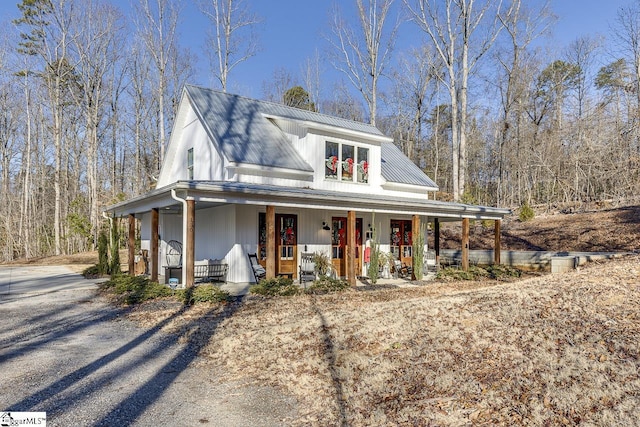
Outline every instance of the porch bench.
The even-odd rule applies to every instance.
[[[200,282],[225,282],[229,267],[225,260],[209,259],[199,260],[194,262],[194,278]]]

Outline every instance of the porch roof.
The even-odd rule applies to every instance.
[[[154,190],[130,200],[109,206],[104,210],[108,215],[122,216],[145,213],[155,208],[167,210],[181,210],[180,201],[175,199],[173,195],[181,199],[193,198],[198,209],[227,204],[239,204],[310,209],[387,213],[402,215],[421,215],[440,219],[444,221],[466,218],[481,220],[485,219],[494,220],[503,218],[512,212],[507,209],[432,200],[384,196],[369,194],[336,192],[306,188],[286,187],[271,185],[216,181],[179,181],[170,185]]]

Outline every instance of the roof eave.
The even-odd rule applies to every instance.
[[[393,142],[393,139],[382,134],[377,134],[349,129],[343,127],[330,125],[311,121],[276,115],[269,113],[262,113],[264,117],[272,119],[289,121],[297,123],[306,128],[343,134],[349,136],[372,140],[380,142]]]

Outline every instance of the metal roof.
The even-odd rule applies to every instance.
[[[229,162],[243,164],[251,164],[269,167],[314,172],[311,167],[296,150],[282,131],[265,117],[262,102],[213,90],[187,85],[185,89],[191,101],[193,108],[200,117],[209,135],[217,144]]]
[[[331,126],[381,137],[385,136],[379,129],[374,126],[369,124],[336,117],[331,116],[311,111],[296,108],[273,102],[252,99],[236,95],[229,94],[212,89],[204,88],[191,85],[184,86],[192,98],[197,97],[200,99],[206,98],[213,102],[222,103],[228,107],[238,108],[240,110],[243,108],[248,108],[247,113],[258,112],[266,115],[273,116],[299,121],[309,122]],[[205,103],[204,107],[209,107]]]
[[[422,170],[403,154],[399,148],[392,143],[388,142],[382,142],[381,147],[381,152],[382,164],[381,162],[382,176],[388,181],[398,183],[430,187],[434,189],[438,188],[437,184],[426,175]]]
[[[172,190],[181,193],[182,197],[191,196],[200,202],[215,204],[230,203],[300,207],[311,209],[355,210],[362,212],[382,212],[404,214],[416,214],[453,220],[462,218],[485,219],[500,219],[512,212],[508,209],[455,203],[425,199],[417,199],[395,196],[370,195],[358,193],[347,193],[306,188],[285,187],[272,185],[219,181],[179,181],[168,186],[154,190],[144,195],[108,207],[105,211],[120,216],[148,211],[153,207],[164,207],[178,203],[170,195]]]
[[[295,149],[281,130],[269,121],[268,116],[304,122],[308,124],[317,124],[340,128],[345,130],[367,134],[380,138],[385,137],[379,129],[371,125],[291,107],[271,102],[257,100],[186,84],[185,89],[194,109],[201,119],[211,138],[216,141],[226,158],[231,162],[312,172],[312,168]]]

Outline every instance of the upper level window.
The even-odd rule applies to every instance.
[[[357,168],[357,181],[363,183],[368,183],[369,158],[369,149],[360,147],[357,150],[357,161],[358,159]]]
[[[325,177],[331,179],[338,179],[339,153],[339,144],[332,142],[326,142],[325,167]]]
[[[348,144],[327,141],[325,147],[325,178],[351,182],[368,183],[369,157],[369,149]]]
[[[194,174],[193,153],[193,148],[189,148],[187,154],[187,164],[188,180],[193,180],[194,178]]]

